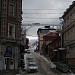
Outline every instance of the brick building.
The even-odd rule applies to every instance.
[[[38,49],[41,54],[43,51],[42,52],[44,40],[43,37],[45,35],[51,31],[53,32],[54,31],[62,29],[61,28],[61,26],[59,25],[48,25],[50,26],[46,26],[43,28],[39,28],[37,32],[38,36]]]
[[[22,14],[22,0],[0,0],[0,4],[1,2],[0,7],[0,70],[5,69],[17,69],[18,68],[19,60],[18,61],[19,57],[20,45],[20,40],[21,42],[20,38],[21,32],[21,28]]]
[[[38,49],[41,54],[42,51],[43,40],[43,36],[49,32],[49,29],[43,28],[39,28],[37,32],[38,36]]]
[[[51,43],[60,35],[56,32],[50,32],[48,33],[47,34],[43,36],[43,47],[42,45],[43,49],[43,54],[49,56],[50,56],[50,50],[49,46],[50,44],[52,48],[53,45],[49,43]]]

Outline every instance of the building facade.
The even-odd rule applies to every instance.
[[[67,64],[71,65],[75,65],[75,1],[73,1],[72,5],[69,6],[69,7],[64,13],[62,17],[63,19],[63,34],[64,46],[66,50],[66,58],[67,62],[66,60]]]
[[[59,36],[47,45],[48,49],[48,55],[52,61],[60,61],[58,62],[64,61],[65,57],[64,52],[63,50],[59,50],[59,49],[61,46],[61,37]]]
[[[50,26],[46,26],[43,28],[39,28],[37,32],[38,36],[38,49],[40,53],[44,52],[42,51],[43,47],[44,39],[43,40],[44,35],[45,35],[51,31],[52,32],[54,32],[61,29],[61,26],[59,25],[48,25]]]
[[[49,29],[44,28],[46,29],[39,28],[37,32],[38,36],[38,50],[41,54],[42,52],[43,40],[43,36],[49,32]]]
[[[50,43],[56,39],[59,35],[58,32],[48,32],[47,34],[43,36],[43,53],[44,55],[48,55],[49,57],[50,53],[49,50],[50,52],[48,45]]]
[[[1,1],[0,4],[1,2],[0,9],[0,70],[5,69],[18,69],[19,61],[19,55],[20,49],[20,45],[21,39],[20,41],[21,32],[21,28],[22,14],[22,0],[0,0]]]

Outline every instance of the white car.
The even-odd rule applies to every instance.
[[[31,52],[28,48],[27,53],[31,53]]]
[[[27,68],[27,72],[37,72],[38,71],[38,67],[36,63],[34,62],[29,62]]]
[[[33,58],[29,58],[31,57],[25,59],[27,60],[25,61],[30,62],[34,62]]]
[[[30,49],[25,49],[24,52],[27,53],[31,53]]]

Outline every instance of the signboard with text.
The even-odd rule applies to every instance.
[[[4,57],[9,58],[12,56],[12,48],[11,47],[7,47],[6,46],[5,51]]]

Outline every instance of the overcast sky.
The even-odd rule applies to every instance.
[[[22,8],[23,6],[22,10],[23,8],[23,20],[22,22],[23,24],[28,23],[26,24],[30,23],[28,24],[34,23],[49,24],[60,24],[59,17],[61,17],[65,11],[69,6],[70,5],[71,5],[74,0],[25,0],[21,1],[23,2]],[[37,35],[37,29],[40,27],[36,26],[35,26],[31,28],[27,31],[28,36],[29,34],[30,36],[29,35],[30,39],[32,36],[32,40],[34,37],[37,38],[37,37],[35,37]],[[28,28],[30,27],[25,27]]]

